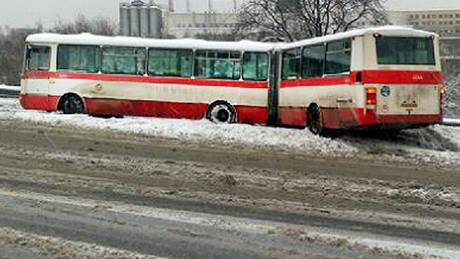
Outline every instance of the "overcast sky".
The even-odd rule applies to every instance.
[[[118,6],[120,1],[124,2],[127,0],[0,0],[0,26],[21,27],[27,27],[34,26],[38,21],[46,27],[52,26],[58,20],[70,20],[74,18],[80,13],[88,17],[102,16],[110,18],[118,22]],[[460,9],[460,0],[386,0],[388,5],[392,9],[403,9],[407,10],[422,9]],[[213,0],[216,9],[225,10],[232,10],[232,0]],[[207,5],[207,0],[190,0],[192,7],[195,11],[202,11],[206,9]],[[177,9],[181,11],[185,10],[185,4],[186,0],[175,0]],[[166,4],[169,0],[157,0],[157,3]],[[240,3],[245,0],[237,0]]]

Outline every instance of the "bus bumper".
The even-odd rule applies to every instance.
[[[51,111],[56,111],[57,107],[58,98],[56,97],[44,96],[33,95],[21,94],[19,96],[19,100],[20,104],[24,109],[31,110],[36,110]]]
[[[346,129],[370,127],[393,128],[406,128],[439,124],[442,122],[442,114],[432,114],[422,115],[418,114],[414,115],[386,115],[376,114],[375,110],[357,109],[340,109],[338,113],[336,109],[332,109],[323,111],[324,126],[327,128],[336,129]]]

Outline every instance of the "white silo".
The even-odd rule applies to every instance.
[[[139,16],[140,22],[140,37],[149,37],[151,33],[150,32],[150,8],[146,6],[143,6],[138,9],[139,10],[140,18]]]
[[[126,36],[147,37],[160,38],[162,34],[162,27],[163,21],[162,10],[156,5],[151,1],[147,4],[139,0],[135,0],[130,3],[124,3],[120,4],[120,34]]]
[[[140,36],[140,24],[139,13],[139,9],[135,6],[131,6],[130,9],[130,36]]]
[[[122,35],[126,35],[126,36],[130,35],[130,22],[129,5],[125,4],[121,4],[120,7],[120,34]]]
[[[162,11],[159,7],[155,6],[151,6],[150,9],[150,37],[155,38],[161,38],[162,33],[163,17]]]

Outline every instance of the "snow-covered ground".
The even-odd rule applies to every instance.
[[[460,153],[457,148],[460,144],[460,128],[443,126],[436,126],[424,129],[406,131],[396,137],[384,138],[378,136],[366,137],[348,135],[334,139],[320,137],[313,135],[307,130],[276,128],[246,125],[219,125],[211,123],[205,120],[197,121],[169,119],[130,117],[106,119],[92,117],[85,115],[67,115],[37,111],[26,111],[21,108],[17,99],[0,99],[0,120],[18,120],[48,124],[54,127],[65,126],[75,126],[90,129],[112,130],[120,132],[138,134],[195,143],[203,143],[222,146],[236,146],[264,151],[277,151],[325,157],[351,157],[376,158],[380,160],[390,160],[432,163],[443,166],[460,164]]]

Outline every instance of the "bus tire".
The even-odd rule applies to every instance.
[[[212,122],[217,123],[221,123],[230,124],[235,122],[236,120],[236,114],[235,109],[231,105],[226,102],[222,101],[218,101],[220,102],[216,102],[209,106],[207,113],[206,118]]]
[[[324,135],[325,131],[324,127],[323,126],[323,120],[321,112],[320,107],[315,104],[310,106],[308,109],[307,118],[308,118],[307,125],[310,131],[315,135]]]
[[[79,95],[73,94],[69,94],[63,96],[60,101],[59,108],[64,114],[84,114],[85,112],[85,107],[83,99],[78,96]]]

